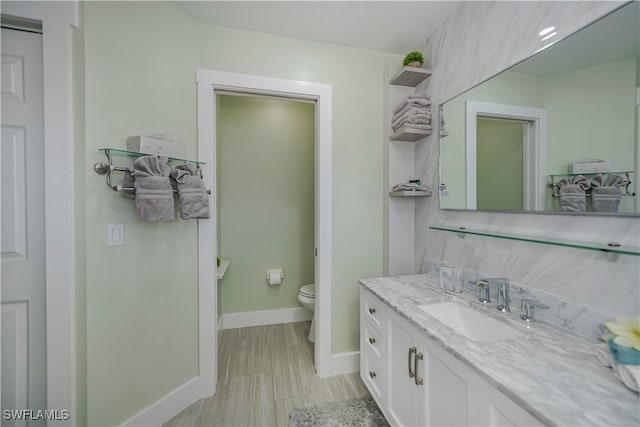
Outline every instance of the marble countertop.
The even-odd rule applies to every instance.
[[[535,322],[528,326],[519,318],[519,310],[508,313],[501,313],[491,306],[487,307],[477,302],[476,295],[466,291],[462,293],[450,293],[439,288],[439,278],[429,275],[412,275],[365,279],[359,281],[362,286],[370,291],[391,308],[414,325],[427,336],[546,425],[589,426],[640,425],[640,396],[627,388],[615,378],[610,369],[600,364],[592,350],[595,342],[565,329],[541,322]],[[451,300],[464,302],[523,331],[525,335],[517,338],[488,343],[472,341],[422,311],[418,305],[442,302]]]

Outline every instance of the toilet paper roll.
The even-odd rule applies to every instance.
[[[282,277],[280,272],[276,271],[274,272],[269,272],[268,280],[268,284],[272,286],[276,285],[280,285],[282,282]]]

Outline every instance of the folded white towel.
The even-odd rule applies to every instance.
[[[428,107],[417,107],[412,104],[407,104],[405,107],[392,116],[392,121],[394,121],[401,117],[405,114],[413,115],[414,114],[426,114],[430,115],[432,110]]]
[[[421,124],[430,124],[431,120],[429,116],[422,114],[417,115],[409,116],[399,119],[392,123],[392,129],[396,130],[406,123]]]
[[[415,107],[423,107],[431,105],[431,101],[427,98],[412,98],[408,97],[405,99],[393,109],[393,115],[399,112],[408,105],[411,105]]]
[[[431,125],[427,124],[420,124],[406,123],[399,127],[401,127],[415,129],[426,130],[430,130],[432,129]]]
[[[640,365],[625,365],[616,363],[614,371],[617,373],[616,377],[622,381],[624,385],[633,390],[639,393],[640,389]]]
[[[594,350],[597,358],[603,365],[607,367],[611,367],[613,362],[608,346],[605,342],[601,344],[594,345]]]

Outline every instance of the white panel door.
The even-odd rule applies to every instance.
[[[1,382],[1,409],[31,409],[35,411],[46,409],[46,349],[44,211],[43,102],[42,39],[40,34],[2,29],[2,58],[1,81],[2,99],[0,168],[1,178],[1,334],[1,355],[2,359]],[[42,422],[3,420],[2,425],[36,425]]]

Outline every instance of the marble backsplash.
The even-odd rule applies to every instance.
[[[616,314],[593,307],[565,298],[516,283],[510,280],[510,310],[520,315],[521,299],[530,299],[549,306],[548,310],[535,308],[535,319],[568,329],[574,332],[595,340],[599,339],[606,331],[603,326],[605,322],[615,320]],[[494,276],[462,268],[464,279],[464,292],[478,293],[478,287],[472,283],[481,278],[489,278]],[[441,266],[457,268],[437,260],[427,260],[425,272],[438,277]],[[492,305],[497,303],[496,290],[493,286],[491,292]]]
[[[632,246],[640,246],[640,218],[632,217],[581,216],[562,214],[505,213],[449,211],[439,209],[438,197],[417,199],[415,211],[415,264],[417,272],[426,273],[434,263],[442,263],[492,277],[508,277],[514,285],[513,304],[519,304],[520,295],[530,295],[553,308],[539,313],[541,319],[568,327],[588,336],[598,335],[596,326],[618,314],[637,316],[640,312],[640,257],[623,255],[613,262],[598,252],[474,236],[461,239],[452,233],[430,230],[429,226],[444,225],[589,242],[605,242],[615,241]],[[438,105],[526,58],[542,47],[538,31],[553,24],[562,36],[572,33],[621,6],[623,2],[590,1],[528,2],[484,2],[463,2],[454,13],[417,48],[425,54],[425,67],[431,68],[433,75],[415,90],[430,94],[434,105]],[[439,144],[437,128],[433,134],[415,145],[416,177],[436,188],[439,181]]]

